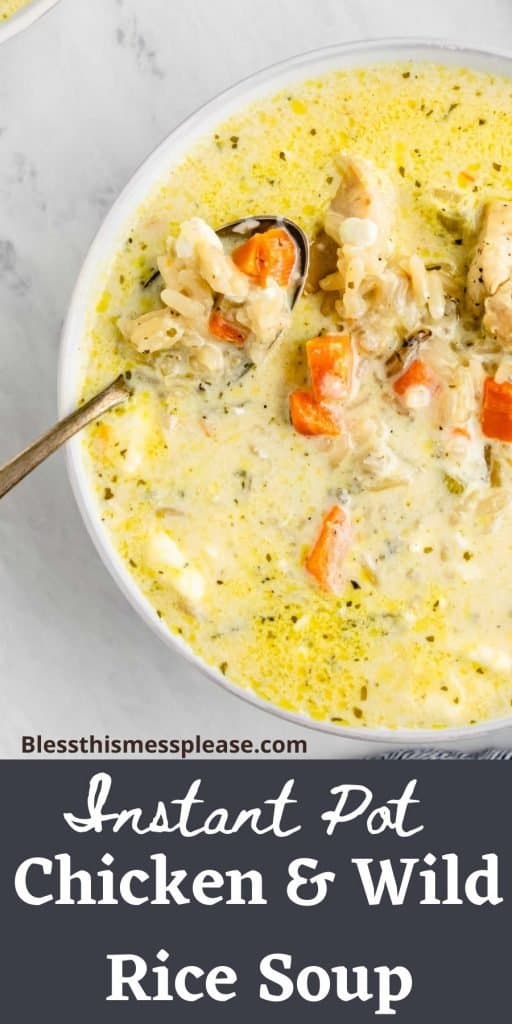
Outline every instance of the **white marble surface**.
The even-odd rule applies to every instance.
[[[383,35],[428,35],[499,47],[512,38],[511,0],[487,0],[484,20],[480,5],[451,0],[277,0],[256,4],[249,0],[106,0],[64,0],[30,30],[0,48],[0,462],[55,419],[58,337],[73,283],[89,242],[115,196],[142,159],[180,119],[219,90],[260,67],[305,49],[354,38]],[[69,490],[62,456],[57,456],[2,502],[0,512],[0,753],[17,754],[22,734],[152,736],[308,737],[310,756],[360,756],[371,751],[371,746],[295,729],[225,694],[172,654],[142,624],[105,572],[87,536]],[[500,736],[501,745],[512,741],[512,733]]]

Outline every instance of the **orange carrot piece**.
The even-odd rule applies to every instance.
[[[254,283],[261,284],[265,268],[264,262],[262,261],[259,240],[260,236],[254,235],[232,251],[232,258],[237,267],[250,278]]]
[[[351,386],[354,367],[354,356],[352,344],[347,334],[332,334],[310,339],[306,345],[307,357],[311,380],[313,396],[317,402],[344,399],[348,396]]]
[[[232,252],[232,258],[238,268],[250,278],[255,285],[266,286],[269,277],[273,278],[280,286],[285,286],[289,283],[296,261],[296,245],[288,231],[283,228],[274,228],[264,232],[255,234]]]
[[[210,316],[208,325],[210,333],[220,340],[227,341],[239,345],[243,345],[246,339],[246,332],[238,325],[226,319],[219,310],[213,310]]]
[[[423,386],[428,388],[433,392],[437,390],[438,386],[438,382],[434,374],[424,361],[416,358],[408,367],[395,381],[393,385],[394,390],[399,396],[403,396],[411,387]]]
[[[339,592],[344,583],[343,572],[343,566],[351,544],[353,532],[349,517],[346,511],[339,506],[335,505],[324,515],[320,531],[314,544],[306,558],[305,565],[307,570],[325,590],[335,593]]]
[[[289,401],[291,422],[298,433],[305,435],[324,435],[335,436],[340,433],[340,428],[327,408],[316,402],[311,393],[307,391],[295,390],[290,395]]]
[[[486,437],[508,442],[512,442],[512,384],[506,381],[499,383],[489,377],[485,379],[481,419],[482,431]]]

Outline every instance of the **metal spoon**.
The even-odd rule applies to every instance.
[[[58,423],[22,452],[0,468],[0,499],[73,436],[86,426],[129,398],[133,391],[123,373],[103,390]],[[309,242],[304,232],[296,223],[284,217],[268,216],[242,218],[224,226],[217,232],[218,236],[253,234],[261,228],[265,230],[278,226],[286,228],[296,243],[298,256],[298,271],[291,300],[292,309],[302,293],[307,276],[309,264]]]

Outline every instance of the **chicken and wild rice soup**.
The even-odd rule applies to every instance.
[[[278,707],[344,726],[457,727],[510,714],[512,703],[512,264],[512,84],[508,79],[435,65],[406,63],[335,72],[294,86],[243,111],[198,144],[138,211],[92,310],[81,393],[83,400],[126,368],[134,391],[130,401],[87,430],[84,455],[107,532],[161,620],[211,666]],[[235,218],[266,213],[292,218],[306,231],[311,244],[311,262],[304,295],[291,310],[290,295],[298,275],[295,242],[284,226],[254,226],[242,237],[220,238],[214,231]]]

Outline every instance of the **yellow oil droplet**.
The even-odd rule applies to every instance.
[[[401,142],[396,142],[394,146],[394,155],[397,165],[401,165],[404,163],[405,149],[405,145]]]
[[[102,313],[107,311],[110,305],[111,299],[112,297],[110,291],[104,291],[97,302],[96,309],[97,313]]]
[[[472,187],[475,183],[475,177],[470,172],[466,171],[461,171],[458,176],[458,183],[459,187],[463,188],[467,188]]]

